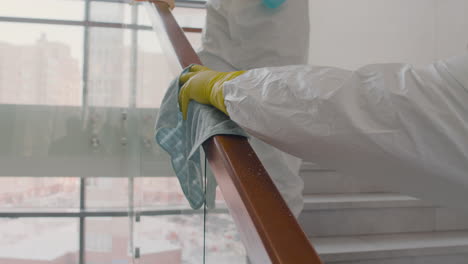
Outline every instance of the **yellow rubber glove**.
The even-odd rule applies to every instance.
[[[179,106],[185,120],[187,116],[188,107],[190,100],[194,100],[202,104],[212,105],[223,112],[228,115],[224,101],[224,95],[223,91],[224,83],[233,79],[246,72],[245,71],[225,72],[220,72],[214,71],[206,67],[199,65],[195,65],[191,67],[190,72],[189,72],[182,75],[179,80],[181,84],[183,84],[179,94]]]

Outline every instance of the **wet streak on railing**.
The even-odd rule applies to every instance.
[[[256,264],[264,263],[293,264],[320,264],[321,262],[319,258],[302,229],[282,198],[278,190],[248,142],[246,138],[233,136],[216,136],[205,142],[203,146],[209,163],[220,187],[224,198],[252,262]],[[184,68],[191,64],[201,64],[200,60],[181,29],[178,25],[167,5],[160,2],[153,2],[160,19],[159,32],[164,31],[171,48],[170,53],[174,53],[181,67]]]

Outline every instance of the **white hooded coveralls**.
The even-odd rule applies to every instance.
[[[328,168],[335,169],[360,181],[366,181],[443,205],[468,208],[468,151],[468,54],[416,69],[408,64],[388,64],[370,65],[351,71],[330,67],[318,67],[305,65],[255,69],[224,85],[225,103],[231,118],[251,134],[285,152]],[[307,63],[309,25],[307,0],[288,0],[281,8],[274,10],[263,8],[260,0],[210,0],[207,5],[207,20],[200,57],[205,65],[219,71],[243,70],[271,66],[281,66]],[[297,167],[289,166],[292,160],[279,151],[254,138],[251,143],[295,215],[302,209],[302,181],[297,175]]]
[[[219,71],[247,70],[260,67],[275,66],[281,66],[307,63],[309,44],[309,33],[308,0],[288,0],[279,9],[269,9],[262,5],[262,0],[213,0],[206,2],[207,18],[202,40],[202,48],[199,55],[204,65]],[[270,145],[252,137],[250,143],[278,189],[294,215],[298,216],[303,207],[302,193],[304,184],[302,178],[298,175],[301,160],[278,150]],[[297,39],[298,35],[303,37]]]

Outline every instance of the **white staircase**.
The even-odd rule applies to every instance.
[[[356,180],[333,171],[321,169],[311,164],[306,163],[302,166],[301,174],[305,182],[305,206],[299,221],[323,260],[327,264],[468,264],[468,212],[437,207],[430,204],[411,197],[390,192],[381,186],[373,186]]]

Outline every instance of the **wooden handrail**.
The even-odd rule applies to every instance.
[[[264,263],[287,264],[321,264],[320,259],[300,226],[250,145],[246,138],[233,136],[215,136],[203,144],[207,159],[223,194],[224,198],[252,262],[256,264]],[[156,1],[152,1],[158,15],[160,23],[153,22],[161,36],[165,38],[165,42],[171,44],[166,46],[177,58],[180,66],[184,68],[192,64],[201,64],[200,60],[181,29],[178,25],[167,5]]]

